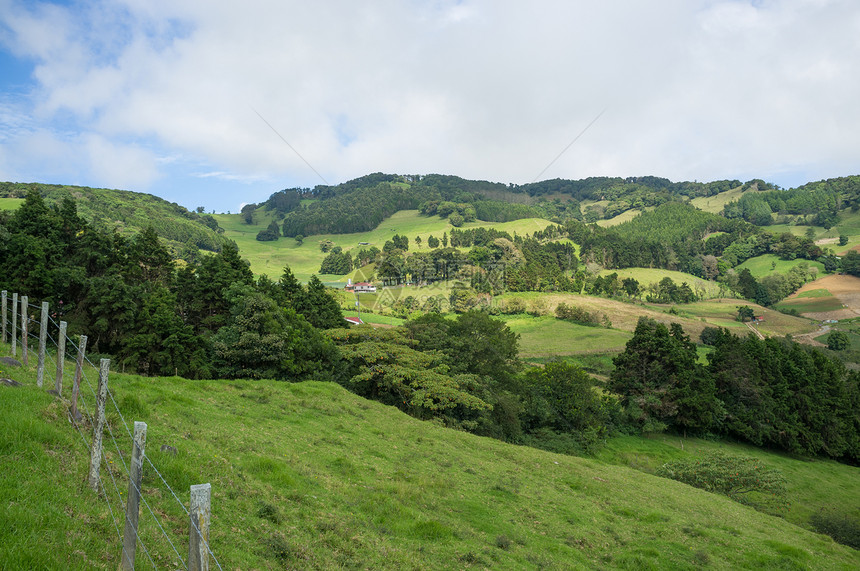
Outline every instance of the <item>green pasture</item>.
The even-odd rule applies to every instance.
[[[740,198],[742,194],[741,187],[736,188],[713,196],[705,197],[698,197],[691,200],[690,203],[697,208],[704,211],[716,214],[722,212],[725,205]]]
[[[783,260],[773,254],[765,254],[747,260],[735,268],[736,273],[748,268],[750,272],[756,279],[775,273],[786,274],[792,268],[802,263],[806,263],[811,267],[817,268],[819,277],[825,274],[824,266],[821,262],[800,259],[790,260]]]
[[[33,367],[2,372],[25,384],[21,387],[0,387],[0,450],[9,469],[0,471],[0,562],[8,569],[117,569],[127,478],[122,467],[132,446],[124,424],[142,420],[148,424],[142,491],[147,505],[142,506],[138,533],[147,550],[137,547],[136,567],[183,568],[187,551],[188,517],[180,503],[187,502],[189,485],[207,482],[212,486],[211,548],[224,569],[696,569],[855,569],[860,567],[860,553],[806,529],[806,516],[824,505],[855,513],[859,497],[857,468],[820,461],[798,460],[757,450],[670,437],[610,439],[604,452],[594,459],[565,456],[479,437],[409,417],[392,407],[359,398],[335,384],[236,380],[191,381],[179,378],[152,378],[110,373],[105,459],[101,469],[106,495],[93,493],[84,483],[89,459],[87,444],[93,429],[84,423],[79,434],[66,415],[67,404],[35,386]],[[792,511],[776,518],[713,494],[649,474],[647,468],[679,455],[694,455],[714,445],[754,455],[782,470],[789,480]],[[87,367],[82,399],[92,411],[95,371]],[[161,451],[162,444],[176,447],[176,456]]]
[[[707,280],[682,272],[652,268],[626,268],[622,269],[602,270],[598,275],[605,276],[617,272],[619,280],[630,278],[636,279],[640,284],[640,289],[644,289],[650,284],[659,282],[669,276],[679,287],[684,281],[697,293],[706,299],[719,297],[721,293],[719,286],[716,282]]]
[[[0,198],[0,210],[16,210],[24,201],[24,199],[14,198]]]
[[[396,234],[408,236],[410,251],[430,251],[426,239],[431,235],[441,239],[444,232],[450,233],[453,228],[445,218],[421,216],[416,210],[403,210],[386,219],[376,228],[368,232],[345,234],[327,234],[304,237],[303,244],[299,245],[295,239],[281,237],[278,241],[260,242],[256,240],[257,233],[266,228],[272,218],[262,213],[252,226],[244,223],[239,214],[215,214],[216,221],[225,229],[225,236],[236,241],[243,257],[250,261],[252,271],[258,275],[266,273],[271,277],[279,277],[287,264],[299,280],[306,281],[313,274],[317,274],[325,254],[320,251],[319,242],[329,240],[346,251],[357,252],[359,248],[374,246],[382,250],[384,243]],[[542,219],[529,218],[504,223],[476,222],[464,224],[460,229],[486,227],[524,235],[546,228],[552,223]],[[346,276],[319,276],[324,281],[341,281],[346,284]],[[416,235],[421,237],[422,243],[419,248],[414,242]],[[367,242],[368,246],[361,246],[360,242]]]
[[[622,351],[626,343],[633,336],[628,332],[596,326],[586,326],[548,316],[535,317],[526,315],[503,316],[509,328],[520,336],[520,353],[525,358],[538,358],[545,359],[557,356]]]
[[[603,227],[612,227],[629,221],[641,214],[641,209],[629,209],[609,219],[601,219],[596,222],[597,225]],[[649,208],[645,210],[653,210],[653,208]]]

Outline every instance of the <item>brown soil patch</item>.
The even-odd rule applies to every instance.
[[[846,275],[829,275],[804,285],[792,297],[809,290],[826,289],[844,305],[843,309],[827,312],[804,313],[804,316],[817,320],[836,319],[845,319],[860,316],[860,278]]]

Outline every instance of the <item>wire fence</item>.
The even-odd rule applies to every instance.
[[[145,562],[155,569],[159,568],[152,551],[157,549],[163,552],[159,558],[163,567],[188,569],[209,569],[208,557],[193,557],[196,541],[200,541],[200,553],[208,555],[218,569],[223,570],[208,541],[208,516],[198,525],[187,507],[148,454],[142,453],[140,463],[145,462],[156,476],[155,484],[170,493],[164,497],[179,506],[193,532],[181,539],[163,521],[168,510],[166,506],[160,505],[154,510],[146,495],[161,498],[161,493],[146,492],[134,479],[124,451],[136,440],[109,385],[105,393],[128,437],[114,434],[113,422],[104,422],[109,452],[104,454],[99,451],[99,462],[94,489],[106,505],[121,545],[121,568],[130,561],[130,569],[134,567],[136,544],[142,548]],[[74,418],[70,410],[70,422],[80,437],[81,446],[89,454],[99,438],[87,438],[87,428],[98,426],[97,417],[105,418],[105,410],[96,410],[98,403],[96,382],[87,373],[86,365],[92,372],[100,370],[68,335],[62,338],[51,333],[64,330],[46,305],[31,303],[26,296],[10,295],[4,291],[2,298],[2,319],[3,343],[11,343],[14,351],[16,341],[20,340],[22,362],[27,365],[31,359],[38,359],[37,378],[40,383],[53,378],[56,396],[61,399],[61,377],[64,373],[64,364],[58,361],[60,343],[83,356],[80,383],[88,391],[78,390],[72,410],[80,404],[79,418]],[[131,527],[126,511],[126,501],[123,497],[122,488],[127,481],[130,495],[135,493],[143,503],[148,519]],[[122,527],[133,532],[132,548],[127,550]],[[188,558],[183,558],[177,545],[188,546]],[[169,549],[156,546],[164,540]],[[108,482],[102,475],[102,469],[108,473]],[[140,536],[145,528],[147,540]],[[21,307],[7,307],[10,302]],[[114,452],[119,464],[112,460]]]

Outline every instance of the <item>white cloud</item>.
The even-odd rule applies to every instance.
[[[165,157],[179,155],[210,165],[209,176],[240,181],[291,180],[310,185],[320,182],[311,169],[256,115],[255,110],[328,181],[337,182],[373,171],[412,173],[440,172],[505,182],[530,182],[604,107],[607,113],[545,173],[545,178],[649,174],[681,179],[776,177],[805,171],[832,177],[860,170],[855,150],[860,147],[860,6],[848,0],[741,1],[719,0],[636,2],[441,0],[429,3],[249,1],[241,4],[128,0],[122,3],[95,3],[85,10],[11,3],[0,20],[13,31],[15,53],[36,59],[39,89],[32,103],[32,115],[48,128],[58,118],[79,131],[92,175],[137,185],[163,184],[164,160],[126,141],[151,140]]]

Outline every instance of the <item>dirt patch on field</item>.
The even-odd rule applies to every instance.
[[[840,301],[843,307],[836,311],[804,313],[803,316],[818,320],[837,319],[845,319],[860,316],[860,278],[846,275],[830,275],[809,283],[800,288],[790,299],[796,297],[804,292],[817,289],[825,289]]]

